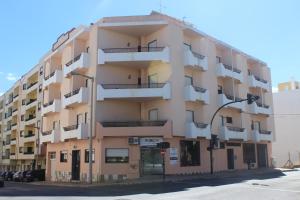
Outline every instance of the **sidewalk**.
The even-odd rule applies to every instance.
[[[181,175],[167,175],[164,181],[162,176],[152,176],[144,177],[137,179],[121,181],[117,182],[118,181],[112,182],[106,182],[89,184],[81,182],[52,182],[48,181],[38,182],[31,182],[28,184],[37,185],[59,186],[68,187],[88,187],[103,186],[120,185],[143,184],[149,183],[168,182],[173,182],[190,180],[199,179],[212,179],[233,178],[248,177],[261,175],[282,174],[283,172],[294,171],[299,171],[299,169],[285,169],[279,168],[273,169],[270,168],[266,169],[261,169],[243,170],[239,170],[219,172],[212,174],[207,173],[203,174]]]

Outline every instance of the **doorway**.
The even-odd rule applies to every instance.
[[[257,144],[257,154],[258,164],[258,168],[264,168],[268,167],[268,157],[267,144]]]
[[[72,180],[80,180],[80,150],[73,150],[72,153]]]
[[[56,158],[56,153],[54,152],[49,152],[50,166],[50,171],[49,169],[50,173],[50,179],[51,181],[55,181],[55,174]]]
[[[232,149],[227,149],[227,159],[228,169],[230,170],[234,169],[234,150]]]
[[[162,157],[160,153],[160,149],[155,147],[145,147],[141,148],[141,174],[142,176],[149,175],[161,175],[163,172],[163,162]]]

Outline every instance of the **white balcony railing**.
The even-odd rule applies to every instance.
[[[62,70],[56,70],[53,72],[48,76],[44,78],[43,84],[43,88],[45,88],[50,85],[53,84],[57,84],[62,82],[63,78],[63,74]]]
[[[255,141],[253,142],[269,141],[273,141],[273,135],[271,131],[265,131],[254,130],[250,132],[252,133],[251,134],[249,138],[249,139]]]
[[[270,90],[270,86],[269,82],[251,74],[251,75],[248,76],[248,82],[250,87],[259,88],[260,88],[264,89],[268,91]]]
[[[233,101],[234,99],[232,96],[223,94],[218,94],[219,102],[219,106],[221,106],[225,104]],[[225,107],[236,108],[234,109],[244,110],[245,108],[245,102],[236,102],[238,103],[234,103],[227,106]],[[236,99],[234,100],[239,100],[239,98],[234,98]]]
[[[118,48],[102,49],[98,49],[98,64],[104,64],[108,62],[135,62],[140,61],[145,62],[150,61],[148,62],[155,61],[160,61],[168,63],[170,59],[170,55],[169,48],[167,47],[138,47],[136,48]]]
[[[97,87],[97,100],[102,101],[105,99],[112,99],[133,98],[155,98],[170,99],[171,97],[171,88],[170,83],[154,83],[152,84],[137,85],[133,84],[99,84]]]
[[[88,68],[90,65],[90,61],[89,54],[85,52],[82,52],[81,54],[77,56],[73,59],[67,63],[65,64],[63,69],[64,77],[68,77],[72,71],[79,71]]]
[[[184,66],[191,67],[205,71],[207,71],[208,67],[208,64],[207,57],[191,51],[192,50],[185,50],[184,55]]]
[[[218,63],[217,65],[216,72],[218,77],[226,77],[233,78],[241,82],[243,82],[243,75],[241,71],[235,68],[234,68],[231,66],[226,65],[222,63]]]
[[[60,129],[54,129],[56,130],[46,131],[48,132],[43,132],[40,137],[40,142],[43,143],[56,143],[60,141],[60,136],[61,132]]]
[[[44,116],[50,113],[53,113],[60,112],[61,108],[61,100],[59,99],[55,99],[53,100],[48,103],[43,105],[42,110],[42,115]]]
[[[247,141],[248,137],[246,130],[247,129],[234,127],[226,126],[222,126],[221,128],[220,139],[223,140],[240,140]]]
[[[63,128],[62,133],[60,137],[60,138],[62,142],[68,139],[86,139],[88,136],[88,124],[81,123],[81,124],[65,127]]]
[[[208,139],[211,139],[210,126],[211,125],[206,124],[191,122],[187,122],[186,125],[186,138],[196,138],[200,137]]]
[[[89,97],[89,93],[88,88],[84,87],[82,87],[80,88],[75,90],[65,95],[64,94],[63,101],[63,106],[64,108],[71,107],[75,106],[79,104],[83,104],[88,103]]]
[[[257,103],[258,102],[253,102],[250,106],[249,104],[251,113],[258,114],[270,115],[272,112],[272,111],[271,107],[266,105]]]
[[[193,102],[197,101],[201,101],[206,104],[209,104],[209,91],[206,89],[202,89],[204,88],[197,87],[190,85],[186,86],[185,87],[185,100],[188,101],[193,101]]]

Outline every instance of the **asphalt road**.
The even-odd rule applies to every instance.
[[[198,179],[194,180],[147,184],[103,186],[83,187],[76,187],[36,185],[25,183],[5,182],[5,187],[0,189],[0,199],[8,199],[8,197],[18,197],[15,199],[33,199],[33,197],[40,200],[40,196],[49,196],[42,199],[57,199],[57,195],[69,199],[86,199],[86,197],[91,197],[94,199],[112,199],[125,200],[134,199],[145,200],[149,199],[154,200],[161,199],[165,200],[178,199],[191,199],[212,200],[216,199],[229,200],[253,199],[274,200],[287,200],[291,199],[300,200],[300,171],[282,172],[263,175],[248,175],[236,177],[207,179]]]

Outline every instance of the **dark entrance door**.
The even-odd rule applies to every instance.
[[[257,144],[257,151],[258,167],[261,168],[268,167],[268,159],[267,148],[267,144]]]
[[[227,157],[228,169],[234,169],[234,150],[232,149],[227,149]]]
[[[72,153],[72,180],[80,180],[80,150],[73,150]]]
[[[163,172],[162,157],[160,153],[160,149],[155,147],[144,147],[142,148],[141,149],[141,175],[161,175]]]

